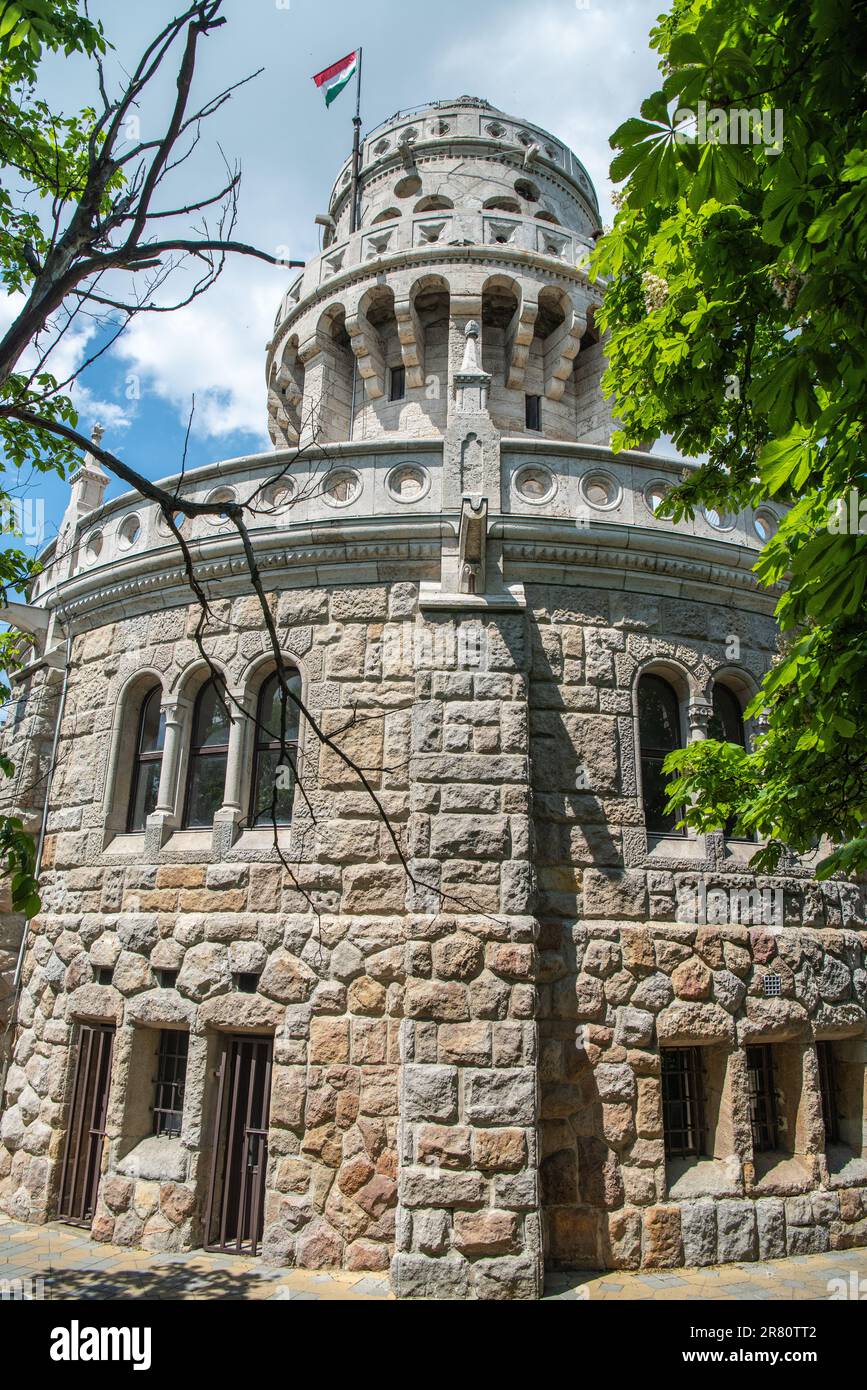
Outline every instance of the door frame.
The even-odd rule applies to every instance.
[[[111,1089],[116,1025],[112,1022],[80,1020],[75,1023],[78,1031],[72,1089],[63,1155],[58,1200],[58,1218],[68,1224],[89,1228],[95,1214],[103,1157],[108,1106]]]
[[[212,1251],[256,1255],[261,1244],[268,1151],[268,1135],[274,1039],[272,1034],[229,1034],[220,1036],[220,1058],[217,1071],[217,1092],[212,1132],[211,1167],[204,1221],[204,1248]],[[235,1209],[236,1235],[227,1237],[227,1224],[232,1213],[228,1198],[238,1184]],[[255,1052],[244,1065],[244,1050],[249,1047]],[[260,1097],[259,1114],[253,1114],[258,1091]],[[254,1153],[258,1153],[258,1164],[251,1161]],[[246,1083],[246,1094],[242,1094],[242,1082]],[[260,1066],[263,1070],[259,1078],[256,1073]]]

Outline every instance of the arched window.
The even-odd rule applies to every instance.
[[[295,780],[293,770],[296,765],[299,721],[298,707],[290,700],[285,701],[285,739],[281,753],[281,718],[283,714],[284,698],[276,671],[263,682],[257,704],[251,800],[250,821],[251,826],[286,825],[291,822]],[[288,688],[299,697],[301,690],[300,674],[296,671],[286,672]]]
[[[184,828],[201,828],[211,826],[215,814],[223,802],[228,751],[230,722],[225,700],[221,698],[214,680],[210,679],[202,687],[195,702],[192,725],[184,819]]]
[[[708,724],[708,738],[730,742],[745,748],[744,725],[740,705],[736,696],[728,687],[717,682],[713,685],[712,696],[712,714]]]
[[[165,736],[165,717],[160,708],[162,692],[160,686],[154,686],[145,696],[141,706],[127,820],[127,832],[139,832],[145,829],[146,818],[153,812],[157,803]]]
[[[639,728],[643,803],[647,830],[657,833],[683,833],[675,831],[678,813],[665,813],[666,798],[665,787],[670,778],[663,770],[663,763],[668,754],[681,746],[680,719],[677,695],[669,683],[660,676],[648,674],[641,677],[638,688]]]
[[[746,749],[744,725],[739,701],[733,692],[725,685],[715,681],[712,691],[712,713],[708,723],[708,738],[732,743]],[[732,837],[736,824],[736,817],[731,817],[723,828],[725,836]]]

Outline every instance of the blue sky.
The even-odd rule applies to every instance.
[[[605,219],[610,221],[608,135],[656,85],[656,63],[646,40],[663,0],[498,0],[472,7],[466,0],[438,0],[434,6],[406,0],[265,0],[227,0],[225,26],[202,45],[196,85],[203,98],[260,66],[263,74],[239,91],[204,129],[202,143],[178,188],[184,193],[216,187],[223,170],[218,145],[244,168],[237,236],[295,260],[316,253],[320,238],[313,216],[326,208],[332,180],[351,145],[353,98],[349,87],[327,112],[310,76],[361,43],[364,49],[362,114],[366,131],[402,108],[468,93],[542,125],[573,146],[594,179]],[[105,445],[154,479],[178,470],[192,397],[197,397],[187,467],[270,447],[265,427],[264,350],[279,298],[295,272],[237,259],[208,296],[176,314],[140,316],[113,349],[84,373],[76,396],[84,432],[99,418],[106,428]],[[112,75],[132,66],[143,46],[181,5],[158,0],[142,5],[114,0],[91,0],[91,13],[102,19],[116,51],[108,66]],[[71,111],[95,100],[93,75],[84,61],[51,59],[44,66],[44,91],[55,109]],[[41,477],[23,493],[44,513],[46,540],[54,534],[66,504],[67,486]],[[65,343],[57,374],[64,375],[95,350],[100,337],[80,332]],[[172,93],[170,70],[153,103],[141,111],[142,134],[157,133]],[[0,327],[9,321],[15,305],[0,301]]]

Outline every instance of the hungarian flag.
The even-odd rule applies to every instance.
[[[312,80],[320,90],[324,91],[326,107],[330,106],[347,84],[356,74],[358,66],[358,52],[354,51],[315,75]]]

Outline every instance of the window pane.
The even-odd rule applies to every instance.
[[[176,1136],[181,1133],[189,1038],[186,1033],[164,1030],[161,1034],[157,1078],[153,1110],[154,1120],[154,1134]]]
[[[224,792],[227,758],[226,753],[192,755],[191,767],[185,824],[190,828],[208,827],[212,824],[215,813],[222,805]]]
[[[665,680],[654,676],[643,676],[639,684],[639,720],[642,748],[670,751],[680,746],[678,707],[675,693]]]
[[[139,763],[137,770],[134,805],[131,812],[129,830],[133,832],[145,830],[146,817],[156,809],[162,761],[160,758]]]
[[[207,745],[227,745],[229,740],[229,720],[224,703],[219,698],[215,683],[210,679],[198,697],[193,742],[193,747],[203,747]]]
[[[402,367],[391,368],[390,379],[390,401],[396,401],[405,398],[405,369]]]
[[[280,763],[280,749],[260,750],[256,760],[256,780],[252,821],[254,825],[272,825],[275,819],[279,826],[291,823],[294,783],[289,762]],[[291,754],[293,764],[296,751],[293,747]],[[278,786],[278,766],[283,769],[279,776]]]
[[[256,731],[256,743],[261,744],[280,740],[283,699],[276,672],[265,683],[261,691],[258,714],[259,726]],[[289,699],[286,703],[285,722],[285,737],[287,742],[296,742],[298,734],[299,712],[293,702]],[[300,697],[300,676],[295,672],[287,676],[287,683],[291,692]]]
[[[666,813],[664,809],[668,798],[665,789],[672,776],[664,772],[662,758],[642,756],[641,765],[643,800],[647,829],[657,833],[668,833],[673,831],[680,816],[680,812]]]
[[[155,687],[148,695],[142,707],[141,730],[139,752],[155,752],[163,750],[165,733],[165,714],[160,710],[161,696],[161,691],[159,687]]]
[[[701,1059],[697,1048],[664,1049],[661,1053],[664,1133],[666,1153],[669,1157],[698,1155],[703,1151],[704,1135],[704,1085]]]
[[[713,711],[708,727],[709,737],[721,741],[726,741],[744,747],[744,730],[740,707],[734,694],[724,686],[715,683],[713,690],[712,701]]]

